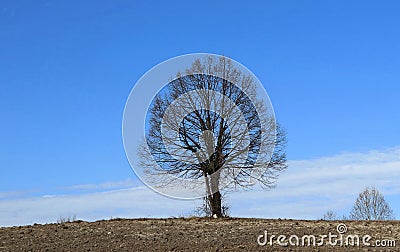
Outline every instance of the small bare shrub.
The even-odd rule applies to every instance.
[[[325,220],[331,221],[332,220],[338,220],[337,214],[334,211],[330,210],[328,211],[323,215],[322,219]]]
[[[72,215],[74,216],[60,216],[57,221],[58,224],[69,223],[67,222],[72,222],[76,221],[76,215]]]
[[[213,217],[212,210],[209,201],[206,197],[203,197],[201,205],[195,208],[194,212],[194,216],[203,217]],[[222,213],[222,217],[229,217],[230,213],[230,206],[226,204],[226,201],[222,201],[222,205],[221,207]]]

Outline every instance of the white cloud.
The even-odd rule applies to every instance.
[[[0,205],[0,226],[20,225],[38,223],[47,223],[56,222],[59,217],[66,217],[76,215],[78,219],[82,219],[91,221],[99,219],[107,219],[111,217],[170,217],[185,214],[184,210],[193,210],[194,206],[193,202],[189,201],[174,200],[162,196],[152,191],[144,186],[125,189],[101,192],[73,195],[45,195],[41,197],[26,198],[2,201]]]
[[[86,190],[84,191],[91,190],[107,190],[125,188],[136,186],[139,186],[140,182],[135,181],[130,178],[120,181],[109,181],[104,183],[98,184],[86,184],[74,185],[66,187],[61,188],[59,189],[70,190]]]
[[[2,191],[4,192],[0,192],[0,200],[3,199],[14,197],[25,195],[28,192],[24,191]]]
[[[277,188],[268,192],[257,190],[232,194],[231,199],[233,203],[233,214],[260,217],[302,218],[311,219],[319,218],[328,210],[334,210],[343,213],[350,209],[359,192],[367,186],[375,186],[386,196],[400,195],[400,171],[400,147],[378,151],[373,151],[362,153],[350,153],[310,160],[290,161],[288,170],[278,179]],[[244,205],[251,205],[246,209],[242,208],[240,203],[248,201]]]
[[[335,210],[340,213],[349,210],[357,195],[364,187],[372,185],[378,188],[386,196],[400,195],[400,147],[378,151],[373,151],[362,153],[350,153],[329,157],[308,160],[290,161],[288,170],[282,174],[278,181],[277,188],[270,191],[264,191],[259,188],[248,191],[241,191],[228,195],[228,200],[232,207],[232,215],[246,217],[283,218],[299,218],[312,219],[319,218],[328,210]],[[171,217],[192,212],[196,202],[171,199],[158,194],[144,186],[137,186],[132,188],[68,195],[46,195],[39,197],[12,199],[5,199],[0,201],[0,226],[20,225],[38,223],[54,222],[61,216],[69,216],[76,215],[78,219],[91,220],[114,217]],[[111,182],[98,185],[73,186],[69,189],[81,190],[86,189],[106,189],[130,186],[135,182],[128,180],[115,183]],[[394,202],[390,202],[393,208],[395,208]]]

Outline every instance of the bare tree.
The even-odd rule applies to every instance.
[[[385,200],[383,194],[379,192],[376,188],[372,187],[367,187],[360,193],[350,213],[349,218],[355,220],[387,220],[394,219],[393,212],[389,205]]]
[[[273,188],[280,173],[287,168],[285,149],[286,142],[285,133],[280,126],[276,124],[275,119],[270,113],[269,108],[262,99],[257,99],[257,90],[252,77],[244,74],[227,58],[221,57],[216,61],[211,58],[203,60],[198,59],[183,73],[177,73],[177,77],[165,86],[154,99],[149,109],[147,134],[145,139],[148,149],[141,146],[138,152],[141,166],[145,168],[145,172],[149,175],[159,179],[158,183],[163,183],[167,186],[171,181],[165,179],[165,175],[171,175],[177,179],[204,179],[204,187],[207,203],[211,210],[211,215],[223,216],[223,209],[221,190],[229,191],[239,188],[250,188],[258,182],[266,189]]]

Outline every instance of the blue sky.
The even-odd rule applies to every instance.
[[[400,2],[394,1],[239,1],[153,1],[84,1],[3,1],[0,7],[0,116],[0,160],[1,164],[0,191],[5,195],[39,196],[58,193],[79,194],[81,189],[65,190],[65,188],[78,185],[100,185],[116,183],[140,186],[127,162],[123,148],[121,134],[122,116],[125,102],[136,81],[153,66],[172,57],[188,53],[206,52],[226,55],[248,67],[263,83],[271,99],[278,119],[288,132],[288,160],[312,160],[349,153],[368,153],[372,150],[388,150],[400,145],[400,119],[398,112],[400,105],[400,35],[398,31]]]

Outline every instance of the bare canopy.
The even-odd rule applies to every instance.
[[[286,169],[285,138],[285,132],[276,124],[272,108],[263,100],[258,98],[256,86],[252,77],[245,75],[227,58],[221,57],[216,61],[210,57],[204,60],[196,59],[191,66],[183,73],[177,73],[176,77],[161,90],[154,99],[148,111],[147,128],[145,143],[148,148],[143,145],[139,148],[140,165],[145,168],[146,173],[166,185],[172,181],[165,180],[165,174],[174,179],[203,179],[205,194],[212,210],[213,215],[222,216],[221,207],[221,190],[229,190],[235,188],[249,188],[258,182],[265,188],[269,189],[274,186],[279,174]]]
[[[372,187],[367,187],[360,193],[354,205],[350,214],[350,219],[357,220],[390,220],[394,218],[392,210],[384,198],[383,194],[379,192],[376,188]]]

